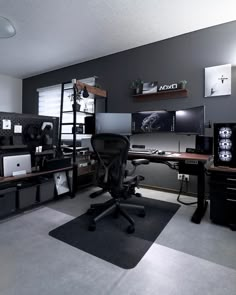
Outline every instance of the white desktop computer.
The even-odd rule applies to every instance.
[[[3,156],[3,175],[4,177],[21,175],[26,174],[31,172],[31,155],[29,154],[25,154],[21,155]]]

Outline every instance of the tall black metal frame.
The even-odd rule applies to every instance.
[[[77,156],[76,145],[76,135],[77,119],[76,100],[77,89],[76,88],[78,82],[80,87],[82,86],[80,85],[86,85],[88,92],[92,93],[95,95],[94,100],[94,115],[96,112],[96,103],[97,99],[101,99],[98,97],[104,98],[105,100],[105,112],[107,112],[107,97],[108,99],[107,91],[102,90],[98,89],[98,94],[102,93],[102,96],[96,94],[96,87],[90,86],[80,82],[79,80],[76,80],[76,83],[73,84],[73,103],[74,107],[72,108],[73,114],[73,120],[72,124],[73,128],[73,135],[72,144],[73,148],[72,153],[72,168],[73,166],[72,173],[72,195],[74,196],[77,190],[78,170],[78,166],[76,160]],[[64,96],[65,86],[67,84],[72,82],[70,81],[62,83],[61,90],[61,103],[60,114],[59,135],[59,147],[61,150],[62,138],[61,140],[62,134],[62,129],[63,121],[62,123],[63,115]],[[104,93],[107,95],[103,96],[103,94]]]

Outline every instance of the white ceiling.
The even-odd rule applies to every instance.
[[[16,28],[17,32],[13,38],[5,39],[0,39],[0,74],[7,75],[18,78],[25,78],[52,70],[100,57],[189,32],[231,21],[236,20],[236,0],[230,0],[177,0],[173,1],[161,0],[0,0],[0,15],[10,19]]]

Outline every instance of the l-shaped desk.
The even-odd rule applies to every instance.
[[[197,207],[191,219],[192,222],[199,224],[201,220],[205,213],[208,204],[205,198],[205,170],[204,165],[210,156],[210,155],[197,154],[193,153],[184,153],[172,152],[163,155],[147,153],[141,153],[130,151],[128,156],[128,160],[144,158],[147,159],[151,162],[156,163],[168,164],[170,162],[178,162],[179,168],[179,173],[183,173],[197,176]]]

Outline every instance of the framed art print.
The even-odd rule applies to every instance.
[[[210,67],[205,68],[205,97],[223,96],[227,95],[231,95],[231,64],[227,64],[223,65]]]
[[[54,173],[54,179],[56,187],[57,193],[57,195],[60,195],[66,193],[70,191],[70,189],[67,176],[66,173],[67,172],[57,172],[59,173]]]

